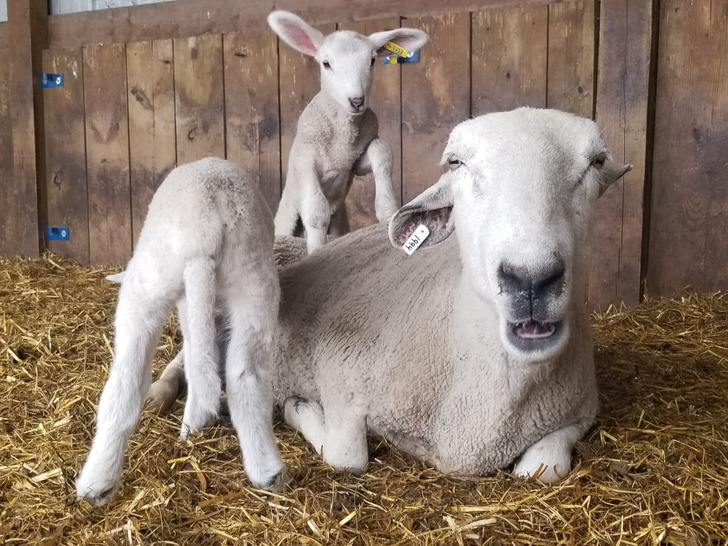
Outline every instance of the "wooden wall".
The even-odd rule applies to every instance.
[[[431,35],[418,64],[377,65],[371,105],[380,117],[381,133],[395,149],[395,188],[404,203],[438,179],[437,164],[450,128],[469,116],[524,105],[559,108],[596,119],[617,159],[634,164],[636,168],[600,200],[590,292],[592,306],[638,301],[645,278],[649,295],[673,295],[689,284],[702,289],[728,288],[727,216],[726,151],[728,147],[728,38],[725,31],[728,0],[649,0],[499,0],[486,3],[470,0],[349,3],[339,0],[276,1],[276,7],[294,10],[327,33],[341,27],[365,33],[401,26],[419,27]],[[252,0],[243,12],[236,0],[178,0],[169,3],[58,16],[41,16],[43,0],[8,0],[11,23],[30,5],[27,21],[13,29],[0,23],[0,198],[6,212],[0,219],[0,255],[30,255],[45,247],[85,262],[123,264],[132,252],[151,194],[172,166],[208,155],[224,156],[245,166],[255,175],[272,207],[277,205],[298,115],[318,89],[318,69],[312,61],[279,42],[263,21],[274,4],[268,0]],[[39,91],[42,101],[35,105],[35,163],[29,164],[34,151],[19,153],[18,142],[28,142],[29,121],[13,114],[16,77],[22,69],[65,74],[65,86]],[[347,201],[354,227],[374,222],[372,182],[367,178],[357,180]],[[70,241],[45,241],[39,234],[47,224],[69,226]],[[39,54],[18,64],[13,57],[29,46]]]

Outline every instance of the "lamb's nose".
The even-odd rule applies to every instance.
[[[365,99],[365,97],[357,97],[355,98],[350,98],[349,101],[352,107],[357,108],[361,107],[364,103]]]

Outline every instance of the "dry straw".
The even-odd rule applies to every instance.
[[[280,496],[251,488],[242,470],[239,448],[229,422],[208,429],[187,443],[177,437],[182,401],[167,419],[145,411],[132,439],[121,488],[111,504],[95,509],[75,499],[73,481],[93,437],[95,404],[111,358],[111,324],[117,288],[103,278],[109,270],[85,268],[54,255],[31,260],[0,261],[0,544],[132,544],[159,545],[400,544],[413,545],[446,544],[610,545],[659,544],[694,546],[728,545],[728,305],[722,293],[693,295],[677,300],[651,300],[632,308],[614,309],[593,318],[601,405],[597,426],[577,448],[574,471],[561,485],[545,486],[513,479],[506,471],[484,478],[447,477],[373,439],[371,443],[372,463],[360,478],[333,471],[297,436],[280,423],[275,426],[291,484]],[[173,355],[180,341],[171,323],[164,334],[154,369]]]

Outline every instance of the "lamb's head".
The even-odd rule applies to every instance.
[[[451,133],[442,159],[448,168],[436,184],[399,210],[390,223],[390,239],[395,246],[401,246],[419,224],[425,224],[431,233],[421,246],[431,246],[447,238],[454,230],[457,234],[465,279],[485,304],[493,306],[498,314],[501,341],[509,354],[521,361],[540,362],[557,357],[569,339],[569,307],[574,298],[582,298],[588,270],[590,218],[597,199],[609,185],[632,168],[613,161],[592,120],[557,111],[522,108],[510,112],[488,114],[459,124]]]
[[[421,30],[404,28],[374,33],[368,36],[351,31],[338,31],[326,36],[292,13],[284,11],[273,11],[268,18],[269,24],[279,37],[289,45],[300,52],[314,57],[321,67],[321,89],[348,113],[355,116],[363,114],[368,107],[369,96],[372,80],[373,67],[378,56],[393,55],[384,45],[391,42],[409,51],[420,49],[427,41],[428,35]]]

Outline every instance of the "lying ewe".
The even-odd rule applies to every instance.
[[[222,159],[209,158],[175,168],[154,194],[135,252],[123,276],[115,318],[115,357],[98,405],[97,430],[88,458],[76,482],[77,494],[93,504],[102,504],[112,498],[121,476],[126,445],[137,420],[151,379],[151,361],[162,327],[176,303],[185,345],[185,370],[189,387],[181,431],[182,439],[217,418],[221,387],[216,340],[216,317],[223,317],[229,334],[225,366],[226,386],[232,420],[239,437],[246,473],[256,487],[279,489],[286,476],[272,430],[272,398],[269,362],[280,292],[273,254],[273,223],[271,214],[256,185],[242,169]]]
[[[293,235],[300,219],[306,234],[309,253],[325,243],[327,231],[337,236],[351,231],[344,202],[355,175],[373,174],[376,188],[375,209],[378,221],[388,221],[397,208],[397,201],[392,188],[392,152],[388,143],[378,137],[378,122],[368,103],[375,57],[393,54],[384,47],[389,41],[408,50],[417,50],[426,43],[428,35],[420,30],[403,28],[364,36],[353,31],[338,31],[326,36],[290,12],[276,11],[268,16],[269,24],[282,40],[298,51],[314,57],[321,66],[321,90],[305,108],[298,122],[297,133],[290,151],[286,182],[275,218],[275,232],[276,236]]]
[[[553,483],[569,472],[573,445],[593,423],[597,404],[589,317],[585,306],[590,218],[598,197],[631,167],[615,164],[592,121],[558,111],[521,108],[512,112],[491,114],[460,123],[451,134],[442,159],[450,168],[435,184],[398,211],[389,224],[390,247],[385,226],[376,225],[337,240],[285,270],[281,276],[282,301],[274,352],[274,390],[287,422],[302,433],[330,465],[360,473],[368,462],[367,429],[384,437],[398,447],[448,473],[479,475],[507,466],[520,456],[514,474]],[[400,249],[419,225],[429,228],[429,236],[411,258]]]

